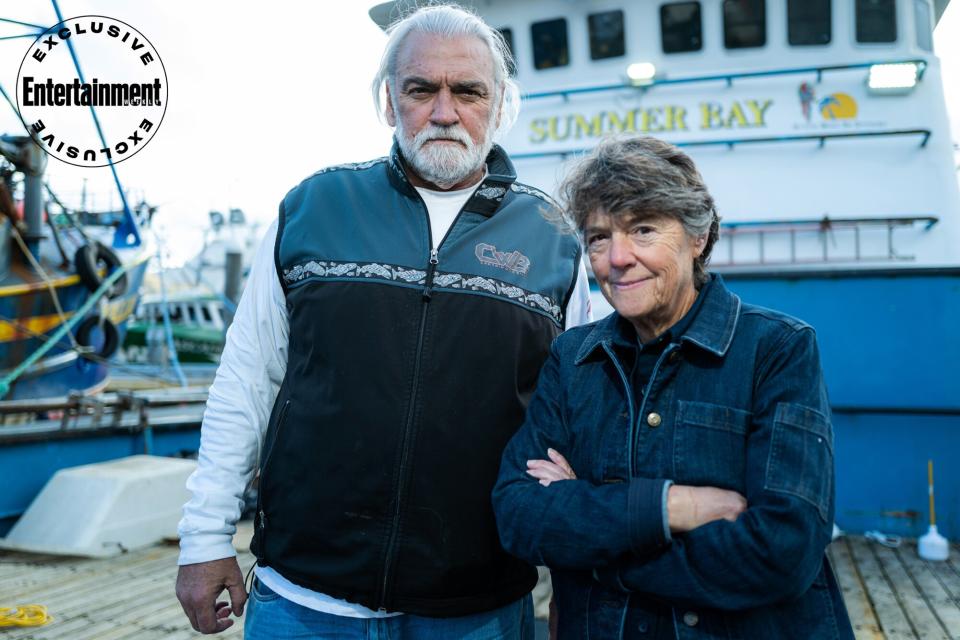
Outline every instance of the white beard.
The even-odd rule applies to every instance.
[[[398,117],[396,128],[396,138],[404,158],[419,177],[443,189],[448,189],[480,170],[483,166],[493,144],[493,136],[489,134],[489,127],[481,144],[476,144],[461,124],[444,127],[431,124],[419,132],[412,140],[403,128],[402,120]],[[457,140],[460,144],[447,142],[437,143],[428,142],[439,138]]]

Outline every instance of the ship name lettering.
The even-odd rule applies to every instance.
[[[762,102],[755,100],[745,100],[746,110],[739,101],[734,101],[726,111],[721,103],[711,102],[701,102],[701,129],[707,130],[714,129],[752,128],[766,127],[765,114],[772,104],[773,100],[766,100]]]

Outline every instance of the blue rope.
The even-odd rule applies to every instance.
[[[25,38],[37,38],[39,34],[23,34],[19,35],[9,36],[4,36],[0,37],[0,41],[5,40],[9,40]]]
[[[34,24],[12,19],[0,17],[0,22],[5,22],[38,29],[42,32],[46,32],[49,28]]]

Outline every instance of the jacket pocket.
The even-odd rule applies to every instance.
[[[834,459],[832,429],[828,417],[817,410],[797,404],[779,403],[775,412],[770,451],[766,468],[765,489],[792,495],[805,500],[816,508],[823,522],[828,523],[833,492]]]
[[[706,402],[678,401],[678,427],[675,432],[675,446],[676,482],[687,484],[714,486],[741,491],[744,489],[747,445],[747,437],[752,419],[752,412]]]

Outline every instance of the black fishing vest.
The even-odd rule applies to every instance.
[[[260,498],[253,549],[261,565],[270,566],[296,584],[368,607],[438,617],[466,615],[502,606],[526,594],[536,582],[536,570],[505,553],[500,545],[490,501],[503,447],[521,424],[551,342],[562,330],[565,307],[575,283],[580,253],[578,238],[562,232],[542,215],[550,205],[543,193],[515,182],[513,166],[498,146],[488,157],[488,176],[469,199],[438,247],[432,247],[427,208],[407,179],[396,147],[389,158],[321,170],[288,193],[281,206],[275,256],[290,318],[288,368],[271,415],[261,458]]]

